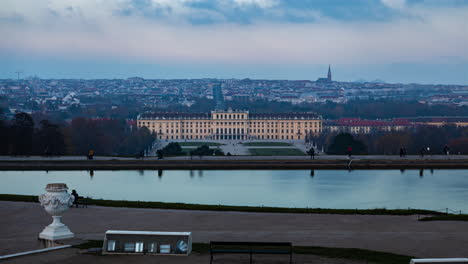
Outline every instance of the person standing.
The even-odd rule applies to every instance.
[[[443,149],[443,151],[445,155],[449,155],[450,148],[449,148],[446,144]]]
[[[312,146],[312,148],[310,148],[309,153],[311,157],[311,159],[315,159],[315,150]]]
[[[347,149],[348,157],[351,158],[352,152],[352,147],[350,146],[349,145]]]

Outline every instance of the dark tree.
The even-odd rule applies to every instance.
[[[47,155],[45,156],[54,155],[64,155],[66,149],[64,137],[63,133],[59,126],[51,123],[47,120],[42,120],[40,123],[40,127],[37,132],[35,136],[35,152],[40,155]]]
[[[8,124],[5,120],[0,120],[0,155],[8,155],[10,152],[11,141],[10,136],[11,138],[10,132],[11,134],[10,128]]]
[[[327,153],[329,154],[342,155],[348,154],[348,150],[347,152],[348,147],[352,147],[352,153],[355,154],[367,154],[367,148],[364,143],[358,140],[354,139],[354,138],[351,134],[347,133],[340,133],[334,138],[332,143],[328,149]]]
[[[12,153],[15,155],[29,155],[32,153],[33,143],[34,126],[34,122],[31,116],[26,113],[23,112],[15,114],[15,115],[12,121],[11,131]]]
[[[170,143],[162,149],[162,151],[163,155],[167,156],[168,155],[172,156],[185,155],[185,154],[182,150],[181,146],[176,142],[172,142]]]

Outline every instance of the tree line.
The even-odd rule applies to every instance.
[[[468,127],[458,127],[451,125],[438,127],[432,126],[420,126],[402,131],[382,132],[377,131],[367,134],[352,135],[348,133],[324,133],[311,139],[316,145],[317,143],[320,149],[323,145],[326,153],[331,154],[346,154],[347,147],[352,146],[354,154],[359,154],[398,155],[401,148],[405,148],[408,154],[420,154],[423,149],[428,154],[444,154],[444,149],[447,145],[451,154],[468,154]]]
[[[147,150],[156,138],[146,127],[140,128],[128,125],[124,119],[99,119],[77,118],[72,119],[70,123],[55,124],[46,119],[35,122],[32,116],[26,113],[16,113],[13,118],[9,120],[5,119],[0,119],[0,155],[42,155],[46,156],[57,155],[86,155],[91,149],[98,155],[139,155]]]

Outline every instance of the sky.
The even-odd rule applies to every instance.
[[[468,84],[468,0],[1,0],[0,5],[0,78],[16,78],[16,71],[23,71],[22,76],[36,76],[42,78],[124,78],[136,76],[147,78],[237,78],[311,80],[326,76],[329,63],[332,67],[333,79],[338,81],[373,80],[379,79],[392,83]]]

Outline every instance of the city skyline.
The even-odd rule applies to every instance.
[[[379,79],[389,83],[468,84],[468,34],[466,34],[468,10],[468,1],[453,0],[441,1],[423,0],[327,1],[247,0],[158,0],[138,1],[132,0],[110,1],[51,1],[3,1],[0,13],[0,32],[5,36],[0,43],[0,78],[16,78],[16,70],[22,70],[25,76],[37,76],[41,78],[82,78],[87,79],[141,77],[151,79],[232,78],[310,80],[326,76],[326,66],[332,64],[335,81],[375,80]]]

